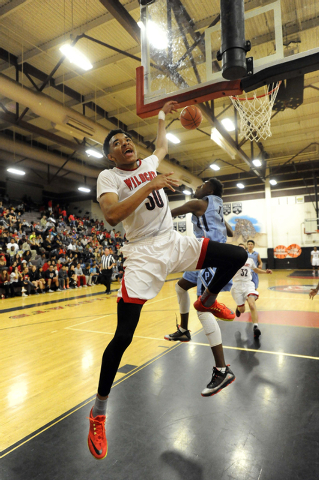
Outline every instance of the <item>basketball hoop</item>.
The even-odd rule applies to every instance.
[[[270,122],[272,110],[281,82],[280,80],[279,82],[263,86],[264,93],[259,95],[258,96],[256,90],[250,98],[246,93],[245,97],[234,96],[230,96],[231,101],[238,112],[240,116],[240,133],[248,140],[257,142],[261,139],[265,139],[272,135],[270,128]]]

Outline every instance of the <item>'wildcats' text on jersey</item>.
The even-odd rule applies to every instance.
[[[123,226],[126,232],[127,239],[131,242],[165,233],[174,229],[170,210],[168,206],[168,200],[163,189],[155,190],[138,206],[136,210],[123,221]],[[159,162],[156,155],[152,155],[142,160],[138,160],[138,167],[134,170],[123,170],[116,167],[112,169],[102,171],[99,176],[97,182],[97,200],[100,201],[101,196],[105,193],[113,193],[117,194],[120,202],[125,200],[131,196],[146,184],[156,177],[156,172]]]

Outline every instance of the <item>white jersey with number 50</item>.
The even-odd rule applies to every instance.
[[[123,221],[123,226],[126,232],[127,239],[131,242],[158,235],[173,230],[173,223],[167,197],[163,189],[160,190],[151,193],[136,209],[136,210]],[[134,170],[124,170],[116,167],[112,169],[102,171],[99,175],[97,182],[97,200],[100,201],[101,194],[111,192],[117,194],[120,202],[128,198],[150,181],[157,175],[156,172],[159,162],[156,155],[152,155],[142,160],[138,160],[138,167]]]
[[[256,266],[253,259],[252,258],[248,258],[244,266],[239,269],[233,278],[233,283],[242,283],[251,282],[252,280],[252,269],[256,268]]]

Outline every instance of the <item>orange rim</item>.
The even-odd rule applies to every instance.
[[[250,101],[256,99],[254,98],[260,99],[258,98],[263,98],[263,97],[271,95],[274,91],[278,90],[282,82],[283,81],[279,81],[278,85],[270,91],[264,94],[259,95],[255,97],[255,96],[253,97],[241,98],[237,96],[231,96],[229,97],[235,100],[242,101],[246,101],[246,100]]]

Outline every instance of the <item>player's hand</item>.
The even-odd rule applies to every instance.
[[[169,172],[171,173],[162,174],[155,177],[150,183],[150,186],[151,184],[153,190],[159,190],[166,187],[175,192],[174,186],[176,187],[180,185],[180,184],[179,180],[169,177],[175,173],[173,172]]]
[[[309,293],[309,298],[312,299],[313,299],[313,297],[317,295],[318,291],[317,289],[311,289]]]
[[[268,269],[266,270],[266,274],[272,274],[273,273],[272,270]]]
[[[176,101],[168,101],[170,102],[166,102],[163,107],[162,110],[165,114],[166,115],[173,112],[177,110],[177,106],[178,102]]]

